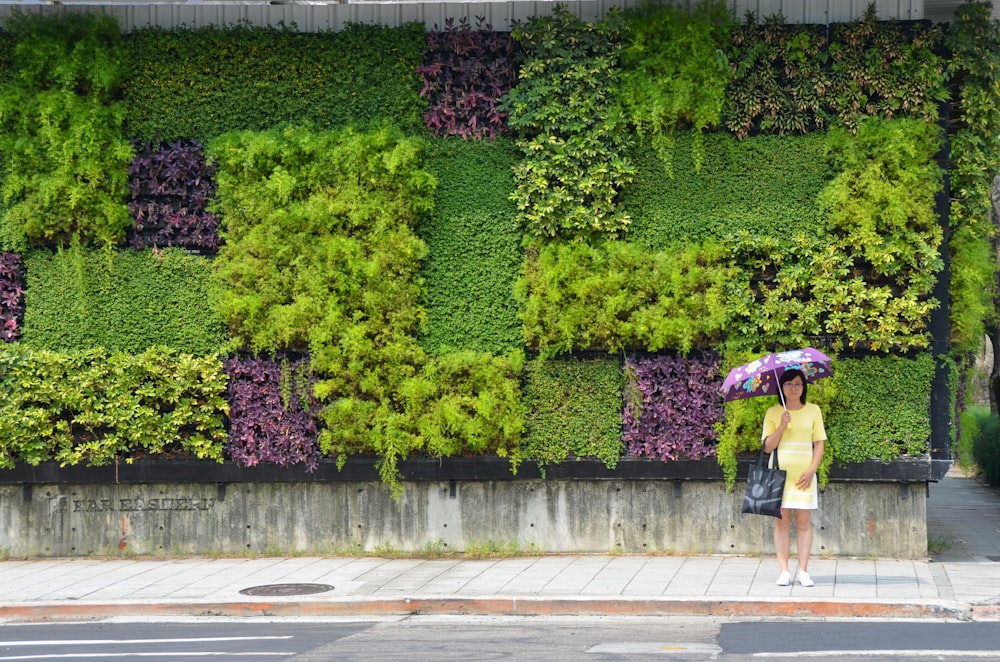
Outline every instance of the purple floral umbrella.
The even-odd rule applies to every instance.
[[[832,359],[812,347],[768,354],[748,363],[732,369],[726,378],[721,389],[725,401],[729,401],[767,395],[778,395],[784,399],[778,387],[779,376],[789,369],[798,369],[804,374],[806,383],[811,383],[821,378],[832,376]]]

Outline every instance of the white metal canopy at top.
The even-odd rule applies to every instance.
[[[393,27],[412,22],[424,23],[429,31],[444,25],[446,20],[466,18],[475,26],[477,17],[483,17],[495,30],[508,31],[514,21],[547,14],[556,3],[564,4],[575,14],[588,21],[599,19],[612,7],[631,7],[639,0],[507,0],[491,2],[427,2],[419,0],[348,0],[344,2],[317,0],[89,0],[0,0],[0,18],[6,17],[16,8],[44,13],[70,10],[102,12],[116,16],[124,32],[151,26],[170,28],[244,23],[257,26],[293,25],[302,32],[339,31],[348,23],[371,23]],[[873,3],[879,19],[948,21],[964,0],[787,0],[729,0],[735,15],[742,19],[748,10],[760,17],[782,14],[788,23],[828,24],[858,19]],[[1000,11],[995,6],[992,11],[993,18],[1000,18]]]

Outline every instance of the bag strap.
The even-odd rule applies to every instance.
[[[780,470],[778,458],[778,451],[777,446],[772,452],[769,459],[765,460],[765,452],[763,442],[758,457],[758,464],[764,466],[768,466],[776,470]]]

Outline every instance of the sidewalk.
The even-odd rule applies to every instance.
[[[368,557],[295,557],[243,559],[180,559],[150,560],[52,559],[0,562],[0,621],[95,619],[117,616],[369,616],[395,614],[565,614],[670,615],[922,618],[1000,621],[1000,560],[1000,527],[1000,494],[966,478],[952,475],[930,487],[928,526],[944,522],[948,531],[929,534],[936,560],[906,561],[815,557],[809,566],[816,587],[776,587],[776,564],[773,557],[564,555],[483,560],[459,559],[392,559]]]

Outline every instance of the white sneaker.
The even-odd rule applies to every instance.
[[[791,583],[791,576],[788,570],[781,572],[776,582],[776,585],[781,586],[789,586]]]
[[[803,571],[799,571],[797,575],[797,579],[799,584],[804,587],[812,587],[816,584],[811,578],[807,572]]]

